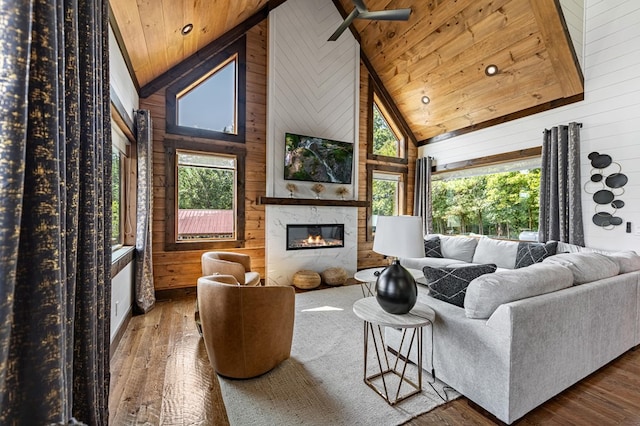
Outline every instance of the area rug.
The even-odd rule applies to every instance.
[[[372,425],[392,425],[401,424],[431,410],[445,402],[443,398],[453,399],[459,396],[456,392],[438,380],[434,382],[428,373],[423,374],[423,391],[393,406],[389,405],[363,381],[363,323],[352,311],[353,302],[363,297],[360,285],[347,286],[296,294],[296,314],[291,358],[265,375],[250,380],[233,380],[219,377],[224,402],[231,425]]]

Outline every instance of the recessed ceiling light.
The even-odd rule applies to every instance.
[[[193,29],[193,24],[189,23],[183,27],[181,31],[182,35],[186,35],[190,33]]]
[[[422,96],[421,101],[425,105],[430,103],[430,99],[429,97],[425,95],[426,96]]]
[[[499,70],[497,65],[493,64],[489,64],[485,69],[485,74],[488,76],[493,76],[497,74]]]

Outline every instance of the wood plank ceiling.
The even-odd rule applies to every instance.
[[[352,27],[356,32],[364,53],[418,141],[427,143],[582,99],[583,79],[557,0],[365,0],[369,11],[410,7],[412,12],[407,22],[355,20]],[[113,16],[138,84],[142,87],[257,13],[281,4],[283,0],[137,0],[110,0]],[[333,0],[344,15],[354,9],[351,0]],[[499,73],[490,77],[485,74],[485,67],[490,64],[498,65]],[[194,30],[186,37],[180,33],[186,23],[194,24]],[[426,105],[421,102],[423,95],[432,100]]]

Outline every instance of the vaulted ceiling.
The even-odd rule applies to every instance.
[[[352,26],[364,54],[380,82],[397,107],[417,141],[427,143],[582,99],[583,79],[557,0],[364,0],[369,10],[379,10],[410,7],[412,12],[407,22],[355,20]],[[266,16],[269,10],[280,5],[284,0],[117,0],[111,0],[112,14],[138,85],[143,87],[235,27]],[[333,0],[337,8],[345,17],[354,7],[351,0]],[[486,76],[485,69],[488,64],[498,65],[499,73],[493,76]],[[192,23],[194,28],[187,38],[180,32],[186,23]],[[427,95],[431,102],[425,105],[420,99]]]

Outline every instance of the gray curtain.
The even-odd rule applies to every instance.
[[[539,241],[544,242],[551,240],[560,241],[583,246],[584,240],[583,223],[581,201],[580,152],[580,123],[569,123],[568,127],[564,125],[544,130],[540,187]]]
[[[152,256],[153,190],[153,177],[152,126],[150,112],[146,110],[138,110],[136,114],[137,174],[138,187],[137,192],[136,235],[136,261],[135,294],[136,305],[138,310],[145,313],[152,309],[155,303],[155,297],[153,277]]]
[[[416,159],[415,185],[414,190],[414,215],[422,217],[423,231],[423,235],[432,232],[432,217],[431,194],[431,181],[432,157],[425,157]]]
[[[91,425],[107,425],[108,419],[110,320],[111,212],[111,152],[108,43],[108,2],[99,0],[62,1],[58,0],[0,0],[0,15],[4,24],[0,33],[0,233],[0,425],[32,425],[69,424],[74,418]]]

